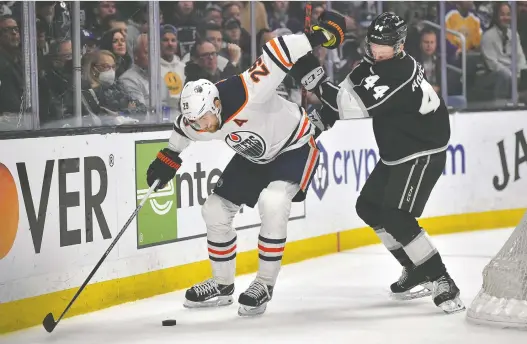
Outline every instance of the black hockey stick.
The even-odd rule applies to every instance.
[[[55,328],[60,321],[89,282],[95,273],[101,265],[115,245],[138,213],[148,199],[151,194],[159,183],[159,179],[155,181],[130,217],[104,254],[79,289],[65,309],[60,316],[57,321],[55,321],[52,313],[47,314],[43,321],[43,325],[47,332],[51,333]]]

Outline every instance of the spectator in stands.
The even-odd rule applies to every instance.
[[[180,43],[181,53],[182,55],[186,54],[194,43],[196,39],[198,23],[201,21],[197,10],[195,10],[193,1],[179,1],[171,14],[167,15],[166,22],[175,26],[178,30],[178,38]]]
[[[492,25],[483,35],[481,45],[481,50],[486,66],[490,72],[489,79],[494,87],[494,94],[497,99],[509,98],[511,95],[511,86],[512,74],[511,70],[512,58],[512,49],[511,40],[513,39],[510,27],[511,14],[510,5],[505,2],[497,2],[494,8]],[[527,64],[525,56],[522,49],[519,35],[516,33],[514,39],[516,39],[518,45],[517,60],[517,79],[521,74],[521,70],[527,69]]]
[[[126,21],[119,16],[115,14],[109,16],[104,19],[102,26],[104,29],[104,31],[108,31],[114,29],[118,29],[123,33],[125,37],[127,37],[127,33],[128,27]]]
[[[289,17],[288,13],[289,5],[289,1],[275,1],[271,3],[271,10],[267,14],[269,26],[270,30],[275,30],[279,28],[288,28],[291,32],[296,33],[303,31],[303,24],[298,19],[293,17]]]
[[[527,57],[527,1],[517,1],[517,30],[521,40],[522,46],[522,50]]]
[[[101,1],[94,7],[93,12],[95,16],[92,21],[92,22],[88,24],[86,28],[90,31],[99,39],[100,39],[105,31],[103,27],[103,23],[106,17],[111,16],[116,14],[117,12],[115,1]]]
[[[82,29],[81,32],[81,43],[82,55],[98,49],[97,40],[95,36],[90,32],[88,30]]]
[[[37,50],[38,58],[42,58],[44,56],[48,55],[49,51],[49,43],[47,39],[47,33],[48,27],[46,23],[42,21],[37,21],[36,23],[37,39]]]
[[[130,68],[132,64],[132,60],[130,56],[127,52],[127,48],[125,34],[119,29],[111,29],[113,30],[106,31],[101,38],[100,43],[100,48],[103,50],[108,50],[113,53],[116,59],[117,67],[116,74],[116,78],[119,78],[124,72]]]
[[[4,3],[0,3],[0,16],[3,16],[12,15],[12,11],[10,7],[6,4]]]
[[[135,99],[126,91],[120,82],[116,82],[115,74],[116,66],[114,55],[109,50],[99,50],[88,54],[83,59],[82,67],[83,81],[83,89],[82,94],[85,101],[85,105],[89,113],[100,116],[103,124],[109,125],[133,123],[138,119],[144,119],[147,112],[146,106]]]
[[[224,38],[227,43],[231,43],[236,45],[241,48],[242,55],[240,63],[240,67],[243,69],[248,68],[253,61],[252,61],[250,53],[251,49],[251,38],[249,34],[240,26],[240,22],[233,18],[224,21],[223,34]]]
[[[221,72],[226,68],[227,64],[231,64],[230,68],[237,71],[235,74],[241,73],[240,63],[242,56],[241,48],[237,45],[232,43],[227,43],[223,41],[223,37],[221,27],[215,24],[210,23],[203,26],[202,27],[199,32],[200,38],[205,39],[214,45],[218,54],[218,68]]]
[[[0,118],[8,113],[17,114],[21,111],[25,87],[23,64],[21,57],[20,42],[20,33],[18,24],[12,16],[2,16],[0,19]]]
[[[62,41],[54,41],[50,47],[50,52],[47,56],[44,61],[40,61],[39,68],[41,71],[41,76],[39,79],[39,114],[41,122],[44,123],[65,119],[73,115],[73,96],[72,77],[73,73],[72,56],[72,44],[71,40],[66,40]],[[41,63],[48,59],[50,63]],[[61,125],[57,122],[57,126]]]
[[[128,19],[127,26],[127,35],[126,40],[128,53],[133,61],[133,52],[135,49],[135,43],[140,34],[148,32],[148,12],[146,7],[142,7],[133,13],[133,15]]]
[[[185,83],[185,65],[176,54],[178,49],[177,32],[176,28],[170,25],[164,25],[161,30],[161,86],[160,91],[162,104],[170,109],[171,118],[174,119],[180,112],[179,104],[180,94]]]
[[[482,31],[481,29],[480,20],[472,11],[474,5],[472,1],[456,1],[456,7],[451,9],[447,12],[445,22],[447,30],[448,29],[460,32],[466,37],[466,46],[467,52],[479,49]],[[462,51],[462,46],[459,37],[451,34],[447,34],[447,58],[449,62],[456,65],[460,65],[460,55]]]
[[[269,29],[267,14],[267,12],[264,5],[261,1],[257,1],[256,4],[255,19],[256,17],[256,33],[265,28]],[[240,5],[241,15],[240,19],[241,26],[246,32],[251,32],[251,21],[249,1],[238,2]],[[244,48],[242,45],[242,49]]]
[[[440,93],[441,75],[441,67],[440,58],[439,60],[436,53],[437,47],[437,35],[434,29],[426,27],[421,31],[420,40],[420,53],[416,56],[418,61],[423,65],[427,80],[432,86],[437,93]]]
[[[312,24],[317,22],[320,16],[324,11],[324,7],[322,4],[318,3],[319,4],[314,4],[312,8],[312,17],[311,15]]]
[[[149,61],[148,50],[149,52],[148,38],[147,34],[141,34],[136,41],[134,52],[134,62],[130,69],[120,76],[119,80],[122,84],[126,92],[131,95],[132,98],[145,105],[149,104],[149,67]]]
[[[60,26],[58,22],[54,20],[55,14],[55,1],[39,1],[35,3],[36,17],[36,21],[37,25],[44,29],[45,36],[45,40],[49,43],[54,40],[60,38]]]
[[[233,18],[241,22],[241,12],[240,5],[235,2],[231,2],[224,5],[223,12],[223,19],[226,20]]]
[[[191,60],[186,64],[185,69],[186,82],[202,79],[206,79],[212,82],[216,82],[236,74],[237,70],[232,69],[229,63],[224,70],[220,71],[217,66],[217,59],[218,55],[215,46],[211,43],[205,40],[198,40],[191,49]]]
[[[214,4],[210,4],[206,7],[204,15],[204,22],[208,23],[209,22],[213,22],[221,27],[222,25],[223,20],[222,13],[222,8],[219,6]]]

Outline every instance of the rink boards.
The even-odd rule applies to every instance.
[[[0,140],[0,334],[38,324],[48,312],[60,313],[112,241],[148,189],[144,178],[148,165],[157,151],[165,147],[170,131],[122,134],[88,135],[7,140]],[[204,222],[201,218],[201,205],[210,193],[233,153],[223,142],[192,143],[182,155],[184,163],[175,180],[166,188],[154,194],[120,240],[69,313],[70,316],[186,287],[209,276]],[[447,166],[432,195],[420,224],[433,234],[514,226],[527,206],[527,113],[511,111],[496,113],[460,114],[451,116],[452,137],[447,152]],[[284,264],[377,242],[376,237],[355,214],[354,205],[363,184],[379,159],[370,120],[341,121],[318,139],[321,161],[305,202],[294,204],[290,219]],[[256,244],[260,221],[257,209],[244,208],[235,221],[238,237],[237,273],[255,272],[257,266]]]

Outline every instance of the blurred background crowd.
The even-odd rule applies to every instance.
[[[215,82],[241,72],[249,66],[267,41],[274,37],[304,31],[305,1],[248,2],[244,1],[181,1],[159,2],[135,1],[80,1],[80,9],[72,2],[46,1],[28,2],[3,0],[0,4],[0,130],[13,130],[171,122],[179,112],[179,97],[185,82],[202,78]],[[454,109],[493,109],[511,106],[522,107],[527,94],[527,63],[525,57],[527,40],[527,1],[514,3],[481,1],[446,2],[441,5],[436,1],[402,2],[350,1],[312,2],[311,23],[316,23],[318,16],[327,8],[346,15],[347,30],[345,43],[337,50],[316,49],[314,53],[334,81],[341,82],[362,57],[365,32],[370,22],[380,11],[394,11],[408,22],[409,30],[405,49],[423,64],[429,81],[437,92],[447,96],[448,105]],[[277,90],[280,95],[297,103],[301,103],[301,87],[291,78],[287,77]],[[73,51],[75,45],[81,49],[76,63]],[[445,45],[441,41],[441,23],[444,23]],[[316,98],[308,95],[310,103],[316,103]],[[443,44],[446,53],[440,53]],[[511,27],[513,16],[517,20]]]

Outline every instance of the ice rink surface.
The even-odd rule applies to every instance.
[[[237,315],[237,303],[224,308],[191,310],[183,309],[184,290],[126,304],[62,321],[50,335],[40,326],[0,337],[0,343],[19,344],[47,343],[66,344],[91,343],[95,344],[234,343],[279,343],[430,344],[437,343],[482,344],[501,343],[514,344],[527,343],[527,331],[498,329],[472,325],[465,321],[465,312],[447,316],[433,304],[431,298],[408,301],[391,301],[388,296],[388,286],[400,276],[401,268],[392,256],[381,246],[376,245],[322,257],[283,267],[276,286],[274,296],[263,317],[242,318]],[[461,290],[461,296],[467,307],[480,289],[483,268],[506,241],[512,230],[505,229],[431,237],[443,256],[449,271]],[[237,277],[235,296],[245,289],[254,278],[253,274]],[[160,322],[165,319],[177,319],[178,326],[163,327]]]

